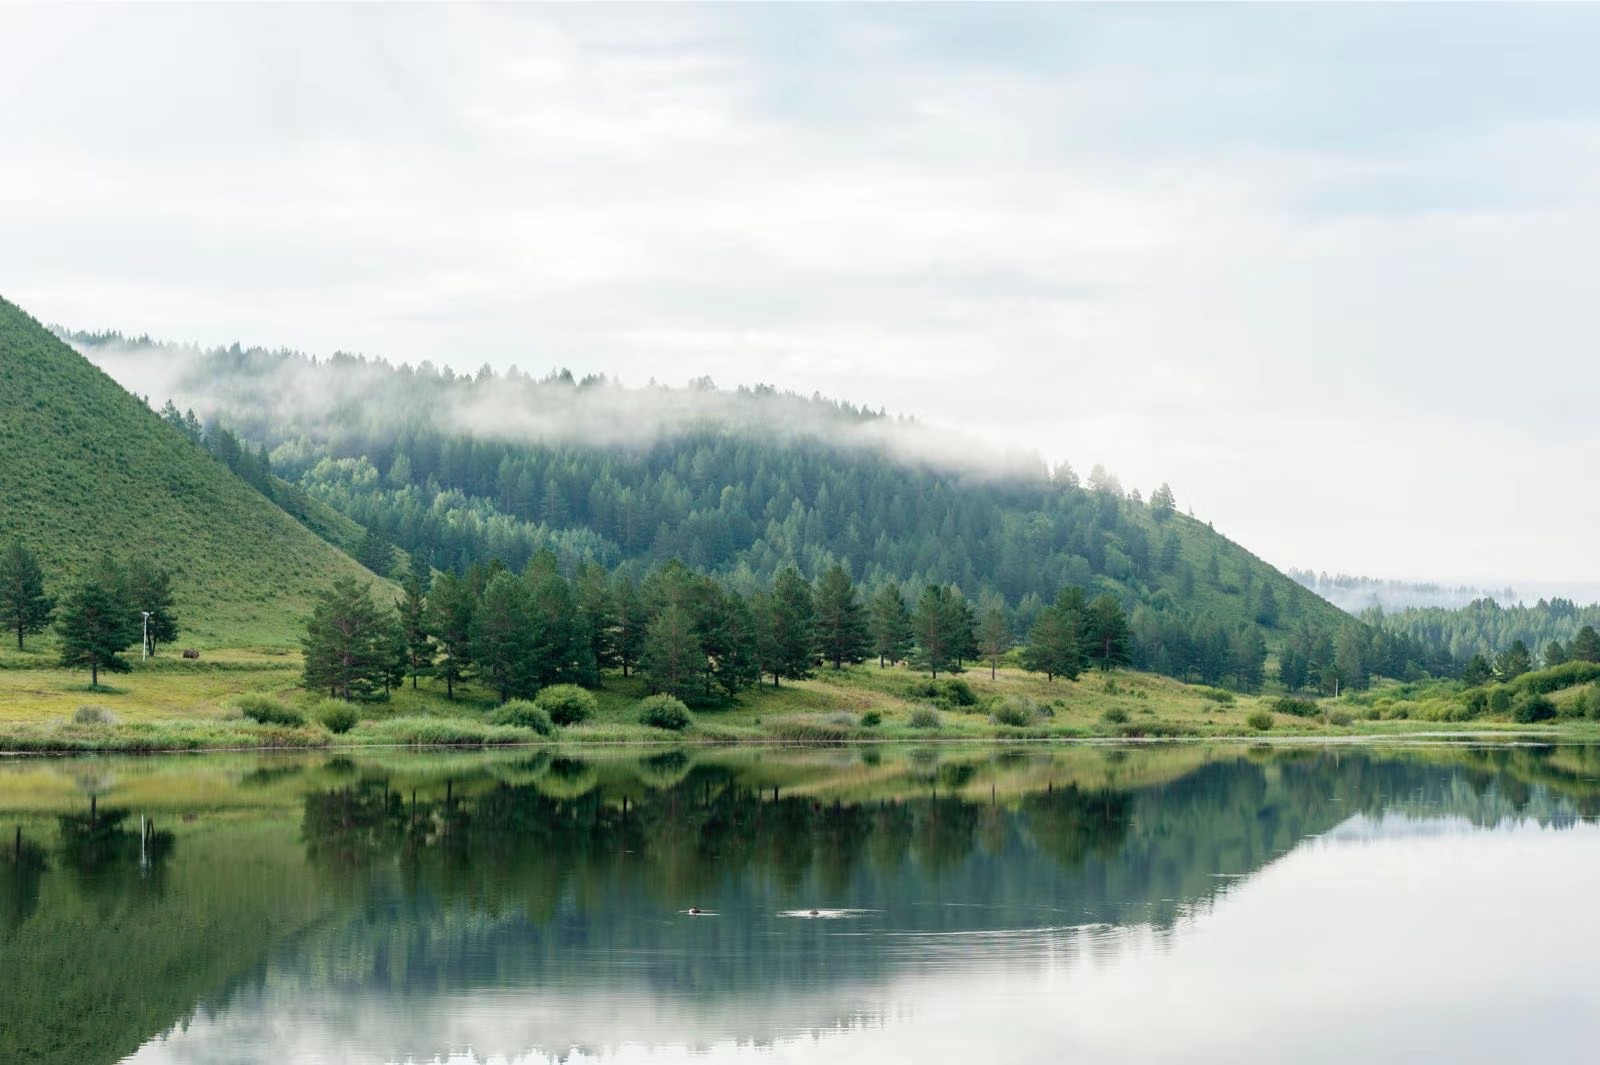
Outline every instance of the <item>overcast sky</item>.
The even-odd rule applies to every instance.
[[[1402,577],[1498,581],[1593,577],[1600,374],[1594,356],[1600,205],[1600,7],[931,6],[0,8],[0,292],[45,321],[189,340],[361,351],[400,360],[612,373],[633,384],[710,375],[722,386],[766,382],[911,414],[1086,470],[1098,461],[1142,491],[1169,480],[1181,504],[1274,563]]]

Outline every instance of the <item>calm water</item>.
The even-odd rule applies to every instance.
[[[1600,782],[1600,748],[1456,746],[1266,750],[1199,746],[543,753],[35,760],[0,763],[0,1062],[695,1062],[1593,1061],[1600,1030]]]

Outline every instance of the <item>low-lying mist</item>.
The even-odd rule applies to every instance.
[[[442,431],[501,441],[638,449],[709,428],[772,439],[807,438],[843,447],[877,450],[901,461],[979,477],[1048,478],[1051,471],[1038,455],[1001,451],[965,434],[831,400],[759,386],[725,390],[702,378],[681,386],[627,387],[602,375],[577,379],[564,370],[537,379],[516,369],[461,374],[426,361],[414,367],[343,353],[321,359],[292,351],[233,347],[212,349],[104,334],[71,333],[57,328],[57,334],[124,386],[157,407],[169,399],[207,423],[218,420],[248,439],[333,441],[358,428],[365,436],[399,434],[408,426],[429,425]]]

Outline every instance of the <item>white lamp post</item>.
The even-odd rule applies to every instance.
[[[143,622],[142,661],[147,660],[149,656],[148,622],[152,612],[146,611],[141,611]]]

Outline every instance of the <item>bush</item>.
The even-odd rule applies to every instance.
[[[682,731],[692,725],[692,718],[685,704],[671,695],[663,693],[648,697],[638,704],[638,719],[641,724],[656,728],[673,731]]]
[[[1485,691],[1480,688],[1467,692],[1465,696],[1464,709],[1466,718],[1477,717],[1488,710],[1489,696]]]
[[[940,727],[940,719],[936,710],[930,706],[919,706],[910,712],[908,720],[912,727],[920,729],[935,729]]]
[[[77,708],[73,716],[73,723],[81,725],[111,725],[116,723],[117,719],[113,712],[103,707],[92,705],[84,705]]]
[[[345,701],[334,699],[327,699],[318,704],[314,711],[315,719],[321,722],[331,733],[342,734],[351,730],[359,722],[359,715],[355,707]]]
[[[550,722],[563,727],[578,724],[594,716],[598,709],[597,699],[592,693],[576,685],[562,684],[545,688],[538,693],[534,703],[548,714]]]
[[[1297,717],[1308,718],[1318,715],[1319,709],[1316,703],[1307,699],[1286,696],[1276,699],[1272,707],[1275,712]]]
[[[1488,698],[1488,707],[1491,712],[1497,714],[1505,714],[1511,710],[1512,698],[1510,690],[1502,686],[1495,688]]]
[[[301,712],[286,705],[273,697],[259,694],[245,694],[234,699],[234,706],[244,717],[261,724],[299,726],[305,724],[305,717]]]
[[[1259,707],[1249,713],[1246,719],[1246,724],[1254,730],[1262,732],[1270,730],[1274,724],[1274,720],[1270,711],[1265,708]]]
[[[1196,690],[1201,697],[1224,705],[1232,705],[1236,700],[1235,695],[1227,690],[1207,687],[1201,687]]]
[[[1037,711],[1030,701],[1015,697],[1002,700],[992,711],[992,717],[996,724],[1014,727],[1025,727],[1033,723]]]
[[[1333,710],[1328,716],[1329,723],[1335,726],[1342,727],[1346,727],[1352,724],[1353,718],[1352,714],[1348,711],[1344,710]]]
[[[1556,715],[1556,709],[1552,701],[1545,695],[1530,692],[1517,701],[1513,714],[1514,720],[1518,723],[1531,723],[1554,719]]]
[[[542,736],[548,735],[553,731],[552,716],[542,707],[536,703],[525,700],[511,700],[497,708],[489,717],[492,724],[530,729]]]
[[[860,722],[862,727],[871,728],[875,728],[881,725],[882,721],[882,714],[878,711],[873,710],[865,712],[861,717]]]
[[[923,679],[912,682],[908,687],[908,693],[911,697],[931,700],[940,706],[950,709],[968,708],[977,705],[979,700],[975,692],[966,681],[959,679],[951,679],[940,681],[929,679]]]
[[[1102,720],[1108,724],[1119,725],[1127,723],[1129,716],[1126,710],[1121,707],[1114,706],[1105,710],[1102,715]]]

